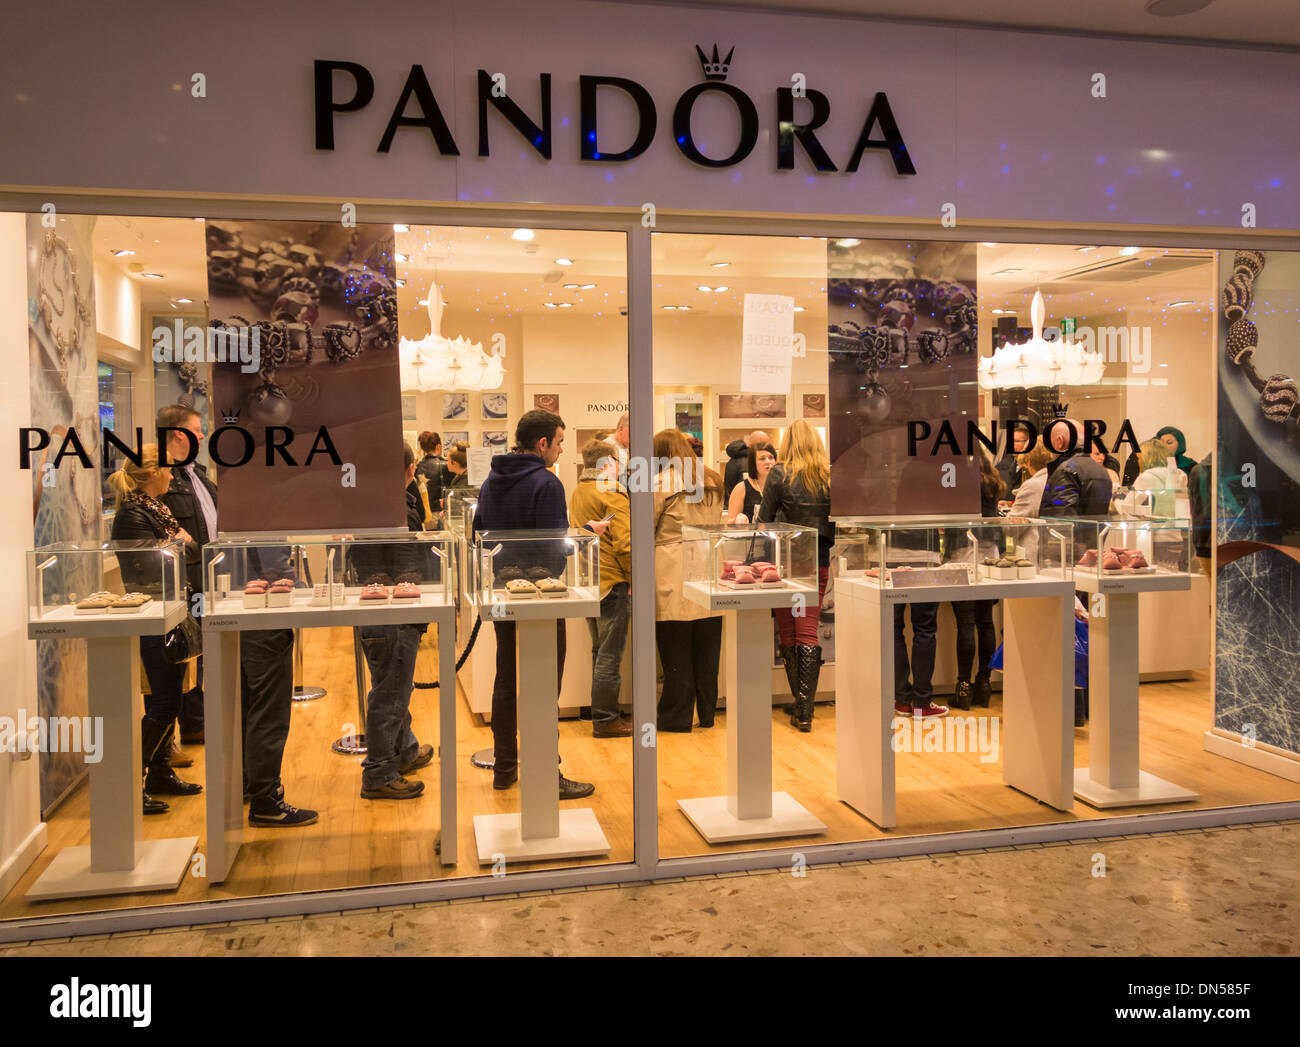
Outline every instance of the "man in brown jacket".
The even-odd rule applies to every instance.
[[[629,722],[620,716],[621,664],[626,642],[630,618],[631,545],[629,500],[627,490],[618,482],[619,462],[616,448],[610,443],[592,440],[581,449],[584,467],[571,498],[570,520],[610,520],[600,539],[600,617],[586,619],[592,639],[593,670],[591,692],[593,736],[597,738],[629,737],[633,733]]]

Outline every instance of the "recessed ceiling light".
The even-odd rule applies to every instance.
[[[400,263],[405,263],[408,261],[408,257],[405,253],[397,252],[394,256],[396,261]]]
[[[680,311],[689,311],[691,307],[686,305],[680,305],[676,308]]]
[[[561,286],[565,289],[579,289],[580,285],[577,283],[567,283]]]
[[[417,301],[417,306],[426,307],[429,305],[429,300],[426,298]]]
[[[1178,300],[1168,303],[1168,307],[1172,308],[1196,304],[1191,300]]]
[[[1020,267],[1009,267],[994,272],[990,275],[1001,275],[1015,273],[1023,271]]]
[[[836,246],[842,248],[851,248],[860,245],[861,240],[857,238],[842,238],[835,241]]]
[[[713,289],[715,293],[725,292],[730,288],[726,285],[719,285]]]
[[[794,306],[793,309],[794,312],[801,312],[805,311],[805,307],[801,306]]]
[[[995,308],[990,311],[994,314],[998,314],[999,315],[1005,312],[1005,310],[999,308]]]
[[[1140,251],[1139,247],[1130,246],[1121,248],[1119,252],[1120,256],[1131,256],[1136,254]]]
[[[114,257],[130,256],[135,254],[134,250],[126,249],[119,249],[111,252]]]
[[[403,233],[409,232],[410,227],[406,224],[394,224],[392,229],[396,232]]]
[[[175,302],[183,304],[192,304],[192,299],[185,297],[175,299]]]
[[[543,305],[548,308],[552,308],[552,309],[556,308],[556,304],[552,302],[544,302]]]
[[[993,248],[999,246],[999,244],[995,242],[982,242],[982,246]]]
[[[672,305],[664,305],[662,308],[665,310],[676,310],[678,306]]]
[[[142,278],[157,279],[164,279],[164,275],[155,273],[148,272],[144,272],[140,274]]]
[[[1096,247],[1092,246],[1082,246],[1076,248],[1076,251],[1085,253],[1097,249]]]
[[[555,264],[563,266],[568,266],[573,264],[573,260],[565,257],[562,257],[554,259]]]
[[[562,302],[557,304],[559,308],[571,308],[573,303],[568,302]]]
[[[535,235],[532,230],[524,228],[514,230],[510,235],[513,240],[524,242],[533,240]]]
[[[594,283],[586,283],[581,285],[581,289],[590,289],[595,288],[596,284]]]
[[[730,262],[726,261],[717,262],[711,263],[711,266],[715,268],[721,268],[729,266]]]
[[[396,287],[400,288],[405,287],[407,282],[403,279],[399,278],[395,280]]]

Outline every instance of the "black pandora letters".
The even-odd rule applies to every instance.
[[[672,137],[674,146],[690,163],[709,168],[727,168],[743,162],[758,144],[761,126],[758,106],[744,90],[725,82],[735,48],[722,59],[715,44],[711,55],[695,47],[705,79],[683,90],[672,107]],[[579,160],[603,163],[626,163],[646,152],[653,143],[659,122],[654,98],[642,84],[623,77],[579,75]],[[507,93],[506,76],[477,69],[478,156],[490,157],[491,110],[546,161],[552,159],[551,74],[539,74],[536,92]],[[809,88],[780,87],[776,92],[775,119],[776,169],[794,170],[796,142],[817,172],[830,173],[840,170],[816,133],[831,116],[831,101],[825,93]],[[318,150],[335,150],[335,116],[365,110],[375,98],[375,77],[363,64],[343,60],[315,60],[314,67],[315,144]],[[378,140],[377,152],[389,153],[400,129],[426,129],[439,156],[461,155],[423,66],[411,65]],[[915,175],[916,170],[885,92],[875,93],[843,170],[857,172],[867,149],[887,152],[897,175]],[[708,156],[695,142],[691,124],[695,105],[707,94],[735,105],[740,129],[728,155]],[[619,129],[603,141],[599,125],[600,99],[622,91],[635,106],[635,129]],[[796,108],[807,121],[796,121]]]
[[[243,466],[251,460],[256,443],[252,433],[238,426],[226,425],[214,430],[209,440],[209,453],[215,464],[224,467]],[[156,433],[160,467],[184,466],[194,461],[199,449],[198,441],[185,429],[159,428]],[[138,466],[143,462],[143,429],[134,430],[134,446],[124,443],[111,429],[101,429],[102,469],[114,468],[112,451],[116,451]],[[287,466],[299,465],[288,450],[296,435],[288,426],[269,426],[263,430],[265,466],[275,465],[277,457]],[[26,471],[32,468],[32,455],[51,447],[51,433],[38,427],[23,427],[18,430],[19,468]],[[75,458],[85,469],[95,468],[95,464],[74,427],[69,427],[64,433],[50,465],[57,469],[65,457]],[[342,466],[343,462],[325,426],[320,426],[302,464],[310,467],[315,456],[323,456],[336,466]],[[189,449],[183,458],[174,460],[166,456],[166,435],[170,431],[184,434]],[[231,458],[231,449],[238,442],[240,454]]]

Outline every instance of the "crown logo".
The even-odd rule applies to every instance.
[[[222,419],[224,424],[233,426],[238,424],[240,411],[239,407],[228,407],[221,410]]]
[[[710,58],[697,44],[695,48],[706,80],[715,81],[725,81],[734,52],[734,45],[724,59],[720,59],[718,46],[714,43]]]

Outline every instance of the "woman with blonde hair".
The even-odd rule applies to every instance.
[[[816,431],[802,418],[791,425],[781,445],[778,461],[768,474],[755,519],[759,522],[782,522],[814,527],[818,532],[817,545],[818,600],[799,617],[783,607],[775,611],[780,639],[780,649],[794,701],[790,717],[791,724],[803,732],[811,731],[815,697],[822,663],[819,635],[820,610],[828,581],[830,552],[835,536],[834,526],[830,521],[830,467],[829,456]]]
[[[709,615],[708,611],[689,600],[682,594],[683,528],[688,525],[717,525],[722,504],[722,478],[696,457],[684,434],[676,429],[664,429],[655,435],[653,445],[656,473],[653,482],[655,524],[656,643],[663,669],[663,686],[658,705],[658,730],[672,732],[691,732],[693,708],[698,714],[700,728],[713,727],[717,704],[722,617]]]
[[[1170,456],[1168,448],[1161,439],[1152,439],[1141,444],[1139,452],[1139,474],[1132,485],[1135,490],[1158,492],[1152,496],[1152,510],[1155,515],[1166,517],[1185,515],[1186,511],[1179,512],[1179,501],[1188,497],[1187,475]]]
[[[171,741],[182,703],[185,666],[167,661],[162,636],[144,635],[138,643],[150,690],[141,727],[142,761],[146,774],[143,798],[143,814],[161,814],[169,807],[149,794],[154,793],[185,796],[202,792],[202,786],[181,781],[169,764]],[[187,544],[194,541],[160,499],[170,486],[170,468],[159,465],[157,444],[143,446],[138,464],[128,459],[108,480],[119,505],[112,521],[110,536],[116,542],[180,539]],[[133,556],[124,552],[117,555],[124,587],[157,594],[159,578],[155,557]]]

